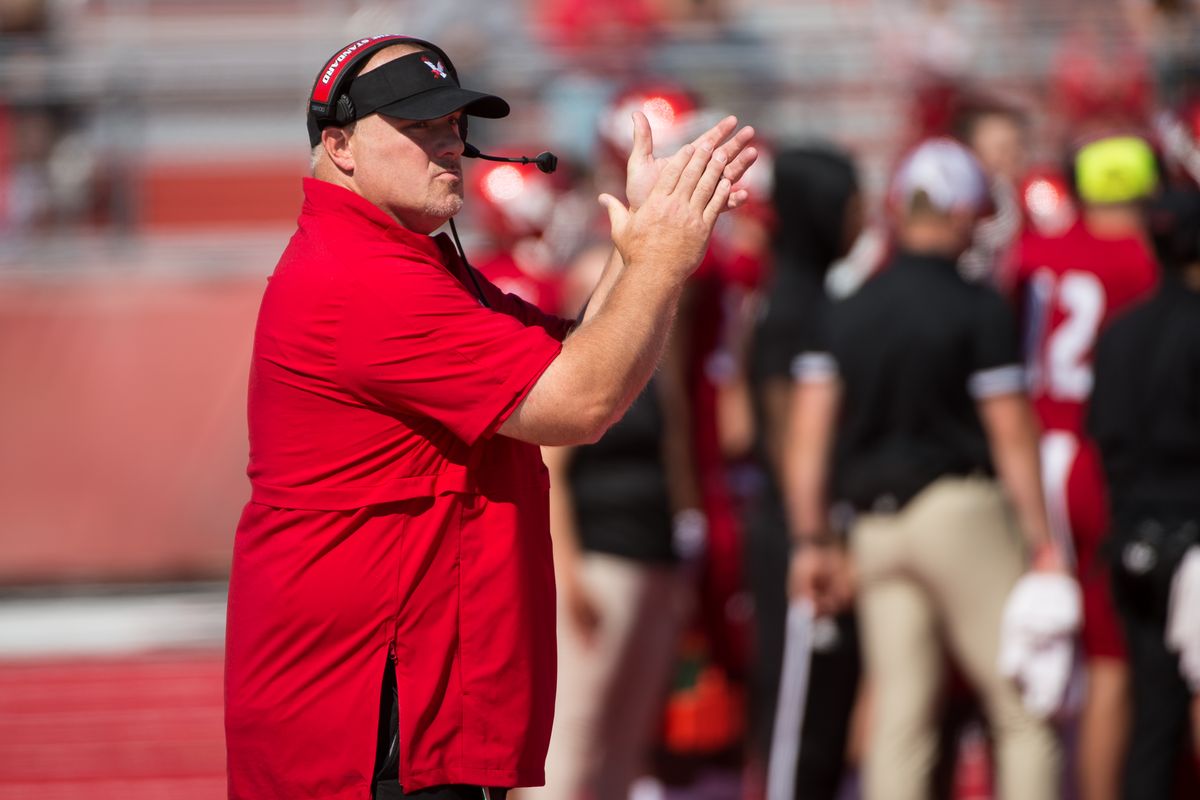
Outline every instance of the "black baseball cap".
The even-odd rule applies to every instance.
[[[320,119],[310,110],[308,124],[311,145],[316,146],[320,140],[320,130],[330,125],[341,125],[374,113],[401,119],[424,120],[435,119],[460,110],[469,115],[495,119],[507,116],[510,111],[509,104],[498,96],[461,88],[454,70],[434,51],[420,51],[389,61],[366,73],[355,76],[345,94],[349,101],[335,100],[344,109],[341,119],[331,116]],[[330,110],[336,113],[337,104]]]

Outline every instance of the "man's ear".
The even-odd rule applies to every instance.
[[[344,173],[353,174],[355,166],[352,143],[352,131],[347,129],[351,126],[343,127],[330,126],[321,131],[321,144],[331,161]]]

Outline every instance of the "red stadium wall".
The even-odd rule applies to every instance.
[[[0,283],[0,562],[0,584],[77,580],[174,579],[226,574],[238,511],[247,498],[245,393],[253,324],[264,281],[260,278],[198,279],[116,277],[67,279],[6,279]]]
[[[294,224],[302,201],[301,176],[306,174],[307,163],[288,159],[274,162],[178,164],[174,163],[152,164],[142,170],[138,185],[141,201],[140,224],[148,228],[209,228],[213,226],[253,228],[267,224]]]

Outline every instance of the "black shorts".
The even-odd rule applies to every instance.
[[[382,780],[377,782],[373,800],[401,800],[405,798],[419,798],[419,800],[483,800],[484,796],[483,789],[478,786],[456,785],[431,787],[410,793],[404,792],[397,780]],[[505,800],[508,790],[503,788],[490,788],[490,800]]]

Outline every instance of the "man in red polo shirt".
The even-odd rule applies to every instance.
[[[251,497],[237,529],[230,589],[226,671],[226,722],[230,798],[500,798],[508,787],[541,784],[555,691],[555,622],[546,474],[536,445],[594,442],[646,384],[661,350],[683,283],[698,264],[718,214],[746,198],[732,187],[754,160],[751,131],[729,117],[668,159],[655,159],[646,117],[636,114],[626,205],[606,194],[615,250],[598,288],[576,323],[550,317],[481,279],[436,230],[462,208],[463,114],[500,118],[509,111],[502,99],[461,89],[446,54],[429,43],[393,37],[355,42],[327,63],[313,96],[333,76],[329,113],[309,110],[315,163],[297,228],[266,289],[256,331],[249,392]]]

